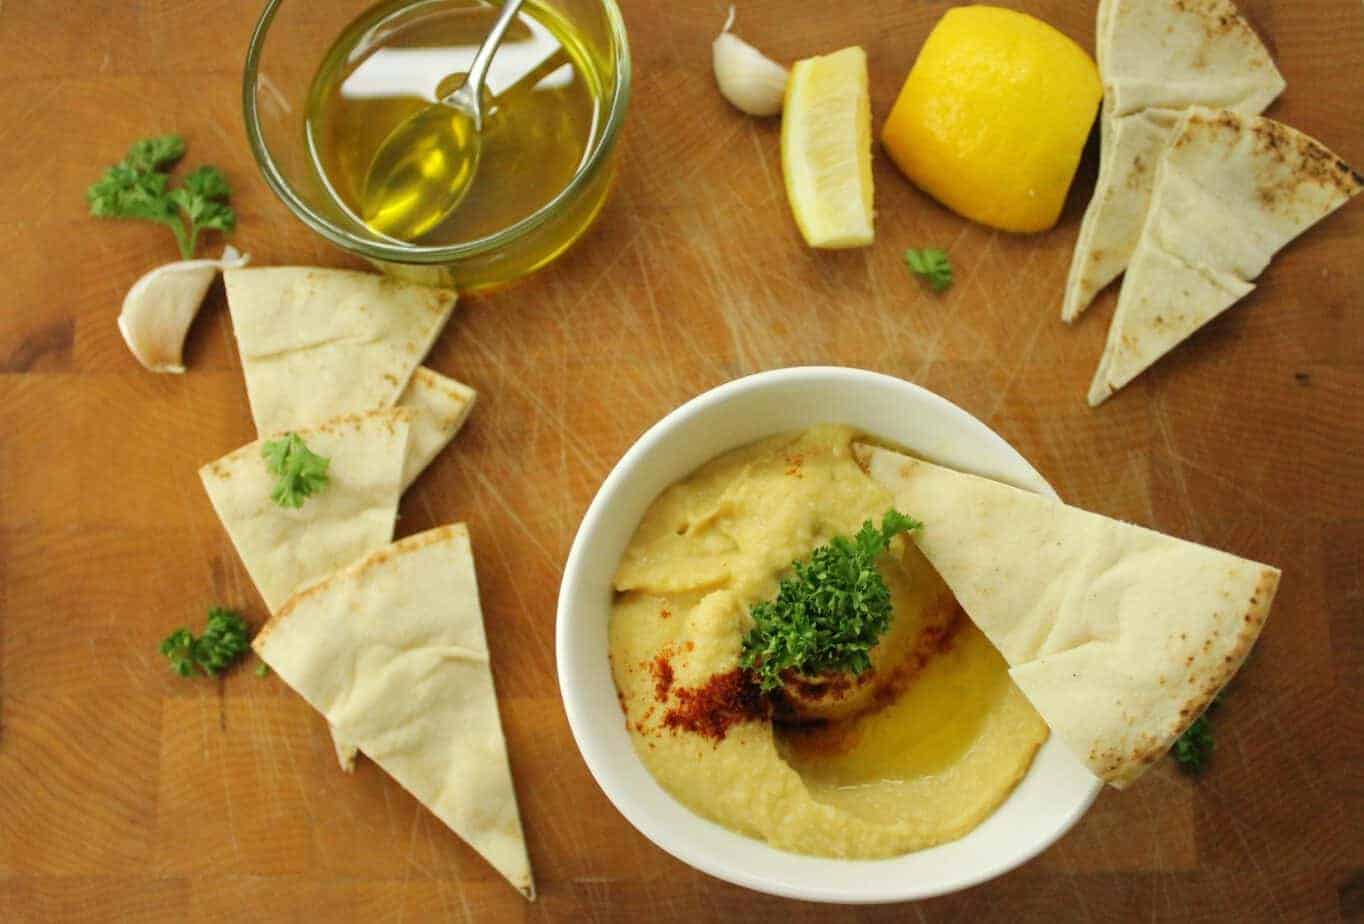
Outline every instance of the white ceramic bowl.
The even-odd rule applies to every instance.
[[[1092,803],[1101,785],[1053,736],[1042,747],[1024,779],[998,811],[960,840],[890,859],[874,861],[837,860],[793,854],[732,832],[691,812],[660,787],[638,759],[625,728],[608,661],[607,628],[612,597],[611,581],[623,552],[649,504],[667,487],[715,456],[768,436],[828,422],[842,423],[907,447],[926,459],[1054,496],[1055,492],[1015,450],[980,421],[944,399],[906,381],[860,370],[811,366],[773,371],[736,380],[687,402],[643,434],[612,470],[586,513],[568,557],[558,603],[556,645],[561,694],[576,742],[593,776],[614,805],[639,831],[671,855],[713,876],[766,893],[813,901],[865,903],[921,899],[969,887],[1007,872],[1041,852],[1074,825]]]

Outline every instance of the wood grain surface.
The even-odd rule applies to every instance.
[[[175,257],[165,229],[87,218],[82,191],[135,137],[175,129],[188,138],[191,162],[216,161],[231,177],[241,223],[234,241],[260,263],[354,264],[294,220],[261,182],[246,146],[239,109],[241,61],[260,4],[236,0],[9,0],[0,7],[0,245],[0,409],[0,921],[193,920],[918,920],[922,921],[1331,920],[1364,917],[1364,204],[1356,202],[1303,237],[1274,262],[1253,294],[1097,411],[1083,403],[1115,299],[1111,291],[1072,329],[1058,321],[1062,283],[1095,168],[1092,146],[1059,227],[1043,236],[1005,236],[962,221],[917,192],[877,154],[877,245],[854,253],[812,253],[800,243],[781,188],[777,122],[746,119],[726,106],[712,84],[709,43],[724,18],[721,0],[626,0],[637,78],[616,193],[594,230],[557,266],[511,291],[464,301],[427,362],[482,393],[468,427],[404,498],[398,535],[463,518],[475,537],[488,631],[540,900],[531,906],[371,763],[349,778],[337,769],[324,722],[278,680],[239,671],[219,681],[177,679],[155,650],[160,638],[216,602],[240,605],[258,622],[266,614],[199,484],[196,467],[253,438],[241,370],[219,285],[190,333],[186,376],[154,376],[135,365],[113,323],[124,291],[147,268]],[[914,905],[843,911],[758,896],[700,875],[649,844],[603,798],[576,752],[557,694],[552,631],[560,571],[580,516],[608,469],[646,427],[689,396],[748,372],[810,362],[853,365],[901,376],[945,395],[999,430],[1073,503],[1281,566],[1283,587],[1260,644],[1219,713],[1213,770],[1195,782],[1165,762],[1127,793],[1106,792],[1071,834],[1023,869],[964,893]],[[1364,7],[1356,0],[1242,0],[1289,82],[1270,114],[1318,137],[1357,166],[1364,161]],[[868,49],[877,124],[945,2],[873,0],[850,4],[747,0],[740,10],[741,33],[785,61],[855,43]],[[959,281],[944,297],[930,296],[902,268],[901,250],[930,244],[950,249]],[[1093,1],[1007,2],[1043,17],[1092,50]]]

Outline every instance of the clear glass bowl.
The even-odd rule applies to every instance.
[[[376,4],[371,0],[268,0],[252,36],[244,71],[243,100],[248,139],[265,180],[300,220],[338,247],[365,258],[393,276],[472,291],[503,285],[550,264],[588,229],[606,201],[614,176],[614,152],[629,100],[631,69],[625,26],[615,0],[536,0],[568,22],[598,63],[605,92],[600,102],[601,124],[573,178],[559,194],[535,212],[499,232],[460,244],[427,245],[399,242],[376,234],[336,204],[310,155],[305,124],[308,97],[317,69],[343,28]]]

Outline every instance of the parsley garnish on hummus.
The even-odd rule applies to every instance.
[[[860,675],[870,667],[869,651],[889,625],[892,609],[890,593],[875,562],[894,536],[920,528],[920,523],[892,509],[886,513],[879,531],[869,519],[854,537],[839,536],[813,551],[808,561],[793,562],[794,575],[781,580],[777,599],[756,604],[751,612],[755,625],[744,640],[740,660],[741,666],[753,670],[763,691],[780,687],[783,673],[791,669],[809,675],[837,671]]]

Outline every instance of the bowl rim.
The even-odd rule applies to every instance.
[[[653,821],[649,814],[603,784],[605,748],[585,734],[592,725],[585,707],[571,688],[578,674],[568,651],[571,616],[592,537],[609,512],[611,502],[638,465],[668,433],[685,422],[745,392],[804,378],[836,378],[904,389],[953,416],[1021,462],[1054,497],[1059,497],[1053,488],[1019,452],[979,419],[949,400],[917,384],[889,375],[851,367],[829,366],[797,366],[754,373],[714,387],[684,402],[647,429],[618,460],[597,490],[577,530],[566,561],[556,607],[556,667],[562,704],[576,745],[596,785],[626,820],[658,848],[712,877],[762,893],[800,900],[855,905],[919,900],[962,890],[998,877],[1032,860],[1071,830],[1092,805],[1104,784],[1096,776],[1088,781],[1088,789],[1056,826],[1016,855],[972,871],[932,883],[856,890],[818,885],[787,886],[716,861],[713,855],[696,849]],[[900,856],[881,860],[845,860],[826,857],[828,863],[853,865],[896,862]],[[678,803],[701,824],[720,826]],[[783,851],[755,838],[746,838],[779,852]],[[1036,756],[1020,787],[1036,766]],[[812,859],[792,852],[792,858]]]
[[[608,24],[613,45],[615,72],[612,101],[595,147],[591,148],[565,188],[534,212],[506,228],[474,240],[452,245],[426,245],[365,239],[354,234],[315,211],[297,195],[280,170],[265,141],[255,94],[264,42],[278,9],[286,0],[267,0],[252,32],[243,71],[242,88],[243,117],[248,141],[258,168],[270,188],[299,220],[325,239],[344,250],[369,259],[399,264],[446,265],[489,253],[532,232],[569,205],[600,170],[606,168],[622,129],[631,94],[632,66],[626,25],[616,0],[598,0]]]

